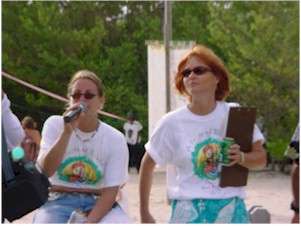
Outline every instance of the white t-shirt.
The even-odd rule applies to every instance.
[[[169,199],[192,199],[196,198],[211,199],[223,199],[237,196],[242,198],[246,197],[243,187],[229,187],[221,188],[219,185],[221,165],[218,163],[220,144],[225,136],[229,109],[229,103],[218,101],[215,110],[204,116],[197,115],[191,112],[187,106],[181,108],[166,115],[160,120],[149,141],[145,146],[147,152],[158,165],[167,166],[167,193]],[[253,142],[264,139],[262,134],[255,124],[253,135]]]
[[[5,132],[6,141],[7,143],[7,147],[9,151],[13,149],[15,147],[21,144],[21,143],[25,136],[25,133],[19,120],[15,114],[11,111],[10,106],[10,102],[6,94],[3,95],[2,104],[2,120],[3,128]]]
[[[143,127],[142,127],[141,123],[137,121],[133,121],[133,123],[127,122],[125,123],[123,128],[124,128],[126,139],[128,144],[134,145],[140,142],[141,139],[139,135],[139,131],[141,131]]]
[[[77,188],[83,188],[98,189],[106,187],[110,187],[124,184],[127,180],[128,174],[127,165],[128,167],[128,148],[123,134],[114,128],[101,121],[97,132],[86,133],[76,129],[71,135],[65,154],[61,163],[54,175],[49,178],[52,185],[56,185]],[[59,137],[63,130],[64,123],[62,116],[50,116],[43,125],[41,147],[38,160],[51,149]],[[81,142],[87,138],[88,142]]]

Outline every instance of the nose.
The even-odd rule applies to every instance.
[[[86,97],[85,99],[84,95],[81,95],[79,99],[77,100],[80,102],[85,102],[86,101]]]
[[[189,79],[193,79],[198,76],[193,72],[195,71],[191,71],[188,77]]]

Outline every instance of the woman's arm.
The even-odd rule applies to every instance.
[[[111,210],[113,205],[116,200],[116,197],[119,190],[119,186],[115,186],[113,187],[109,187],[101,189],[101,195],[98,199],[92,210],[90,212],[87,217],[87,222],[85,223],[97,223]]]
[[[58,137],[53,146],[46,147],[50,149],[46,154],[42,154],[41,159],[38,159],[40,165],[43,170],[47,175],[49,177],[51,177],[55,172],[59,166],[61,162],[62,161],[72,133],[73,133],[74,128],[78,128],[78,126],[82,119],[85,113],[81,112],[77,119],[74,120],[68,123],[64,123],[64,126],[59,130],[62,130],[61,134]],[[50,135],[53,131],[52,129],[48,129],[48,125],[44,132],[44,127],[42,133],[46,137]],[[69,111],[77,107],[78,105],[79,104],[74,104],[73,106],[66,110],[64,114]],[[55,121],[51,123],[60,123],[57,121]],[[59,132],[56,133],[59,134]]]
[[[49,177],[51,177],[55,172],[59,166],[62,160],[66,150],[71,134],[71,131],[65,130],[61,133],[61,134],[58,139],[50,150],[50,151],[45,154],[39,162],[40,165],[43,170],[44,173]]]
[[[266,164],[266,153],[263,147],[262,142],[261,140],[260,140],[253,143],[251,152],[245,153],[244,153],[240,150],[240,146],[236,144],[232,145],[229,151],[229,157],[232,161],[230,165],[233,165],[237,163],[247,168],[252,169],[257,169],[264,168]]]
[[[16,115],[11,111],[10,106],[10,102],[6,95],[2,93],[2,122],[3,128],[5,132],[6,140],[9,151],[10,150],[19,145],[20,145],[25,136],[25,134],[20,122]]]
[[[152,183],[153,173],[155,165],[155,163],[153,159],[146,153],[143,158],[140,170],[139,186],[140,202],[140,210],[141,222],[144,223],[155,223],[155,221],[152,215],[150,214],[149,209],[149,200]]]

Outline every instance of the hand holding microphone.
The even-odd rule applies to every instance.
[[[78,117],[81,113],[86,111],[87,109],[86,103],[82,102],[78,105],[79,106],[75,108],[70,111],[66,114],[65,114],[63,118],[65,123],[69,123],[78,118]]]

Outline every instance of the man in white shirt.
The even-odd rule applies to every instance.
[[[134,112],[128,112],[127,117],[128,121],[125,123],[123,127],[125,132],[125,136],[127,141],[129,152],[129,170],[131,166],[132,167],[135,167],[139,173],[139,171],[141,158],[140,157],[142,151],[140,147],[141,138],[139,134],[143,127],[139,121],[135,120],[136,119],[133,113]]]

